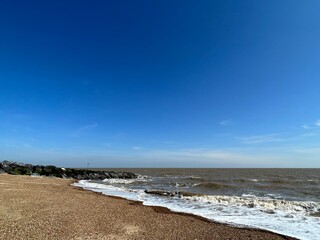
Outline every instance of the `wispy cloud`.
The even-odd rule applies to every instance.
[[[312,129],[320,127],[320,120],[315,121],[314,123],[310,123],[302,125],[302,128],[307,129]]]
[[[18,149],[31,148],[33,145],[28,141],[19,141],[12,139],[0,139],[0,143],[3,147],[8,148]]]
[[[135,150],[140,150],[143,149],[139,146],[133,146],[132,149]]]
[[[317,136],[317,134],[312,132],[310,133],[302,134],[301,137],[306,137]]]
[[[229,119],[225,120],[223,120],[219,122],[220,125],[225,126],[229,126],[233,124],[233,121]]]
[[[70,166],[77,167],[86,166],[89,158],[91,166],[100,167],[234,167],[297,167],[298,162],[292,161],[292,156],[304,160],[300,162],[302,167],[306,166],[301,164],[306,160],[304,153],[309,153],[308,158],[310,161],[310,166],[319,166],[319,161],[314,160],[318,155],[320,147],[301,148],[282,149],[272,148],[265,149],[249,148],[228,148],[224,149],[212,148],[198,148],[172,149],[145,149],[138,146],[132,146],[138,151],[128,151],[102,148],[98,149],[84,148],[78,148],[74,149],[66,148],[44,148],[36,145],[31,145],[27,142],[9,142],[0,139],[0,150],[3,159],[10,159],[18,161],[40,164],[52,164],[62,166]]]
[[[242,143],[247,144],[257,144],[262,143],[275,142],[279,142],[288,140],[290,139],[281,138],[281,134],[267,134],[265,135],[261,135],[255,136],[241,137],[236,139],[239,139]]]
[[[160,150],[152,150],[143,152],[140,156],[141,159],[145,159],[150,160],[155,163],[159,162],[160,166],[164,164],[168,166],[173,165],[181,167],[234,167],[253,166],[257,167],[260,166],[276,164],[280,158],[276,156],[271,156],[270,154],[260,155],[256,153],[252,152],[247,152],[242,150],[228,149],[216,149],[202,148],[200,149]]]
[[[312,155],[317,158],[320,159],[319,154],[320,156],[320,147],[319,145],[317,146],[310,146],[300,147],[292,148],[291,151],[297,153],[308,154]]]
[[[71,135],[74,136],[78,136],[87,131],[98,127],[98,124],[96,123],[92,123],[94,124],[90,124],[82,126],[74,131]]]

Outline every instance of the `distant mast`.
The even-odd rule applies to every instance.
[[[87,164],[87,170],[89,167],[89,161]]]

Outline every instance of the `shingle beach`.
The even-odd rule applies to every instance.
[[[210,222],[202,218],[184,214],[174,213],[167,209],[158,207],[148,207],[136,202],[114,197],[110,197],[71,186],[72,180],[41,177],[16,176],[1,173],[0,178],[0,239],[16,240],[21,239],[42,239],[117,239],[121,240],[132,239],[219,239],[262,239],[293,239],[265,231],[254,229],[237,228],[224,224]]]

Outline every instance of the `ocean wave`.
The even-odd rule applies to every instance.
[[[89,190],[107,195],[114,196],[122,197],[131,200],[138,200],[137,197],[142,191],[131,189],[126,188],[123,186],[117,187],[119,186],[115,186],[103,184],[91,182],[90,180],[81,180],[77,182],[72,184],[73,186],[80,187],[84,189]]]
[[[181,198],[185,200],[194,201],[200,203],[219,205],[226,206],[234,206],[241,207],[254,208],[259,210],[263,212],[272,214],[276,212],[284,212],[287,214],[313,215],[320,211],[320,202],[304,201],[288,201],[281,199],[275,199],[273,195],[272,198],[266,197],[258,197],[252,194],[243,194],[240,198],[240,196],[212,195],[196,194],[189,192],[172,192],[163,190],[155,189],[150,189],[145,191],[145,193],[157,195],[162,196],[172,197],[176,197]]]
[[[189,180],[196,179],[201,179],[201,177],[192,175],[185,175],[187,176],[182,175],[178,176],[174,175],[164,175],[163,177],[159,177],[157,178],[162,178],[177,179],[191,179]]]
[[[189,188],[189,184],[187,183],[175,183],[175,187],[178,188]]]
[[[311,182],[319,182],[320,180],[318,179],[309,179],[306,181]]]
[[[117,179],[111,178],[109,179],[107,178],[103,180],[103,182],[111,184],[130,184],[136,181],[135,179]]]
[[[275,199],[270,199],[258,197],[246,197],[230,196],[208,195],[203,196],[183,196],[183,198],[188,200],[201,202],[221,205],[234,206],[241,206],[251,208],[256,208],[264,212],[269,213],[273,213],[277,211],[287,212],[288,213],[301,214],[308,215],[317,212],[320,208],[320,203],[312,202],[294,201],[290,201]]]
[[[128,189],[123,187],[117,187],[110,185],[103,184],[99,183],[90,182],[90,180],[81,180],[73,184],[74,186],[81,187],[86,188],[84,189],[88,189],[99,190],[97,189],[106,190],[106,189],[111,190],[109,189],[120,191],[128,191]]]
[[[258,182],[260,180],[256,179],[249,179],[249,181]]]
[[[102,182],[112,184],[131,184],[135,182],[144,182],[151,181],[151,178],[147,177],[149,176],[141,175],[137,175],[139,176],[135,179],[125,179],[111,178],[107,178],[102,181]]]
[[[177,212],[183,212],[195,214],[212,220],[231,224],[239,226],[248,226],[261,228],[303,239],[315,240],[318,239],[318,233],[320,230],[320,202],[297,202],[258,197],[252,194],[240,197],[235,196],[215,195],[202,195],[185,192],[167,192],[164,190],[148,190],[149,194],[141,189],[128,189],[129,185],[115,186],[104,184],[95,183],[83,180],[72,185],[80,187],[107,195],[122,197],[131,200],[141,201],[144,205],[169,207],[168,208]]]
[[[254,179],[235,179],[231,181],[235,182],[239,182],[241,183],[248,182],[258,182],[262,180]]]
[[[243,183],[248,182],[253,182],[269,184],[275,184],[275,185],[279,184],[283,184],[292,183],[292,180],[286,179],[259,179],[254,178],[250,179],[235,179],[232,181],[237,182]]]
[[[216,190],[231,188],[234,188],[234,186],[229,185],[225,184],[209,182],[204,182],[206,183],[199,183],[193,184],[193,187],[204,188]]]
[[[266,181],[269,182],[273,184],[284,184],[291,183],[293,182],[287,179],[278,179],[276,180],[270,180]]]

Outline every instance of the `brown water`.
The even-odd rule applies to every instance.
[[[119,196],[129,199],[141,201],[146,205],[154,205],[167,207],[174,211],[196,214],[213,220],[232,224],[250,226],[261,228],[303,239],[319,240],[320,232],[320,169],[183,169],[171,168],[169,169],[111,169],[117,171],[125,171],[134,172],[140,175],[138,179],[107,179],[103,181],[80,181],[79,186],[108,195]],[[146,193],[145,190],[161,192],[171,192],[165,196]]]
[[[124,170],[134,172],[152,179],[151,181],[133,183],[131,186],[168,190],[169,191],[185,191],[193,193],[216,195],[231,195],[241,196],[245,194],[250,194],[262,197],[267,196],[273,198],[298,201],[320,201],[320,169],[185,169],[172,168],[168,169],[126,169]]]

